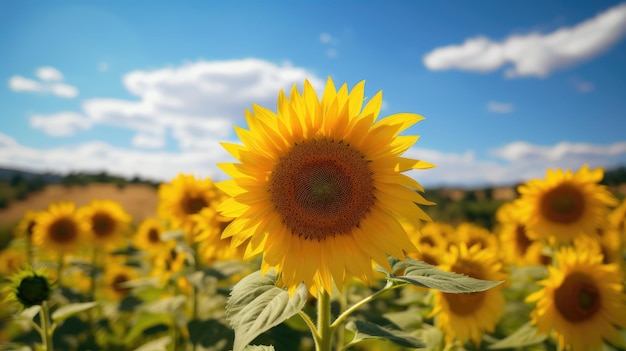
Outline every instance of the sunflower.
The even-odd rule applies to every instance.
[[[569,169],[565,172],[548,170],[546,180],[535,179],[517,187],[520,194],[520,210],[523,216],[523,222],[527,223],[528,229],[551,241],[571,243],[576,236],[593,234],[596,228],[602,226],[610,207],[616,205],[617,201],[605,186],[597,184],[603,179],[604,171],[600,168],[591,171],[587,166],[584,166],[574,174]]]
[[[415,228],[403,221],[403,225],[412,242],[414,243],[419,252],[415,253],[408,253],[408,256],[436,266],[442,263],[441,259],[443,255],[447,250],[449,244],[444,233],[454,232],[454,228],[447,224],[435,222],[430,222],[426,223],[420,228]]]
[[[45,301],[49,300],[53,289],[53,285],[50,281],[46,270],[44,269],[33,270],[31,267],[26,269],[20,270],[10,277],[10,284],[3,290],[8,293],[5,300],[18,302],[25,308],[41,304]]]
[[[34,244],[42,247],[53,253],[68,253],[77,250],[81,245],[85,243],[89,232],[89,222],[77,213],[74,203],[70,202],[62,202],[50,205],[47,211],[41,212],[36,218],[37,225],[34,227],[33,240]]]
[[[38,211],[27,210],[22,217],[16,226],[14,230],[14,234],[16,238],[24,238],[31,242],[34,231],[36,224],[36,219],[38,215]]]
[[[153,218],[146,218],[139,225],[133,238],[133,243],[136,248],[140,250],[145,250],[148,254],[153,255],[157,254],[167,249],[166,244],[162,239],[162,237],[165,231],[165,227],[161,221]]]
[[[366,282],[372,279],[372,259],[386,269],[390,269],[386,254],[403,259],[406,253],[416,250],[399,221],[403,218],[415,221],[431,219],[415,204],[432,204],[419,194],[423,189],[419,183],[401,172],[432,167],[429,163],[399,156],[416,142],[418,136],[398,136],[401,132],[424,118],[415,114],[403,113],[376,120],[382,104],[382,92],[377,93],[362,109],[365,82],[359,82],[349,93],[346,83],[337,91],[330,77],[320,102],[310,82],[305,80],[303,95],[293,85],[289,99],[280,90],[276,113],[254,104],[253,112],[245,111],[249,129],[235,128],[244,145],[224,143],[224,147],[241,163],[220,164],[221,168],[234,179],[218,183],[219,187],[232,197],[223,202],[218,209],[224,216],[236,218],[223,232],[223,237],[231,237],[234,246],[247,242],[245,259],[263,253],[262,272],[274,268],[280,273],[283,282],[292,292],[303,281],[314,296],[320,290],[331,292],[332,280],[340,287],[353,276]]]
[[[532,323],[536,325],[538,332],[547,335],[552,331],[561,349],[576,351],[601,350],[604,339],[621,348],[626,346],[623,338],[617,328],[626,328],[626,296],[623,290],[624,275],[616,264],[603,264],[601,255],[585,248],[579,247],[563,247],[556,255],[557,267],[549,266],[549,277],[539,283],[544,288],[528,296],[527,302],[536,302],[536,306],[531,315]]]
[[[444,293],[436,290],[434,306],[431,316],[436,316],[437,326],[446,334],[446,343],[451,344],[455,339],[462,343],[471,340],[476,344],[480,344],[481,336],[484,332],[492,332],[504,310],[505,300],[502,291],[502,284],[485,291],[465,294]],[[492,250],[482,249],[477,245],[468,248],[464,242],[459,244],[451,246],[449,254],[443,259],[445,263],[439,266],[443,270],[462,274],[478,279],[494,281],[500,281],[506,278],[502,265]]]
[[[224,230],[232,220],[231,218],[223,217],[212,208],[204,208],[200,213],[195,216],[194,220],[196,224],[197,232],[195,239],[198,244],[197,251],[202,263],[209,265],[217,261],[224,261],[228,260],[241,259],[244,253],[242,246],[231,246],[231,238],[222,238],[221,236]]]
[[[3,275],[7,276],[17,272],[27,264],[27,259],[25,255],[22,251],[9,248],[4,250],[0,251],[0,276]]]
[[[612,225],[617,229],[622,239],[622,241],[626,241],[626,197],[617,208],[612,210],[609,216],[609,220]]]
[[[180,174],[169,183],[161,184],[158,191],[159,196],[158,215],[169,222],[169,226],[173,229],[183,229],[189,240],[193,235],[193,216],[201,211],[204,207],[215,207],[219,204],[216,201],[219,194],[218,190],[213,182],[210,178],[202,179],[198,179],[193,175]]]
[[[465,243],[468,248],[476,245],[483,249],[487,249],[498,250],[498,241],[496,236],[492,234],[489,230],[473,223],[467,222],[463,222],[456,227],[456,243]]]
[[[107,295],[113,300],[120,300],[130,293],[131,288],[123,284],[127,282],[138,278],[138,274],[134,268],[129,265],[112,265],[107,267],[104,274],[104,281],[106,288]]]
[[[496,212],[496,218],[499,224],[498,237],[501,249],[502,257],[506,262],[517,266],[534,265],[545,265],[551,263],[551,257],[543,252],[545,247],[542,242],[534,239],[534,235],[530,234],[527,227],[520,217],[517,207],[517,202],[504,203]]]
[[[93,200],[90,204],[80,209],[81,214],[87,219],[90,225],[90,232],[92,237],[94,248],[100,248],[113,249],[120,248],[125,242],[125,235],[129,232],[131,217],[119,203],[109,200]]]

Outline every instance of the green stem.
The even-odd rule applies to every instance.
[[[375,293],[364,298],[356,303],[339,315],[339,317],[332,323],[331,327],[336,328],[352,313],[359,308],[364,305],[371,301],[380,295],[388,291],[406,285],[404,284],[395,284],[391,281],[387,281],[387,284],[380,290]]]
[[[325,291],[321,291],[318,295],[318,300],[317,311],[318,315],[317,322],[317,330],[319,334],[319,338],[315,339],[316,343],[316,351],[331,351],[333,333],[335,328],[331,324],[331,313],[330,294]]]
[[[41,313],[42,337],[44,345],[44,350],[49,351],[53,351],[52,330],[50,326],[50,315],[48,307],[47,300],[43,300],[41,307]]]

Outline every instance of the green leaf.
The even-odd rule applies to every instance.
[[[132,323],[132,327],[126,335],[124,339],[124,344],[129,344],[133,342],[136,338],[143,335],[144,331],[148,329],[156,326],[161,325],[171,326],[173,323],[173,318],[170,314],[166,313],[155,314],[147,313],[141,313]]]
[[[546,335],[538,334],[535,327],[528,322],[522,326],[517,330],[511,334],[495,343],[489,346],[489,349],[508,349],[513,348],[515,349],[529,346],[537,344],[542,342],[546,339]]]
[[[409,258],[404,261],[400,261],[390,257],[390,262],[392,266],[392,272],[404,271],[403,275],[397,275],[386,272],[389,280],[409,283],[417,286],[435,289],[447,293],[466,293],[479,292],[487,290],[502,283],[504,281],[489,281],[476,279],[462,274],[444,271],[436,267],[421,261]]]
[[[249,345],[244,348],[244,351],[275,351],[274,347],[270,345],[271,346],[261,345]]]
[[[54,322],[58,323],[67,319],[82,312],[86,311],[98,305],[98,302],[86,302],[84,303],[75,303],[69,304],[62,306],[52,313],[51,317]]]
[[[347,329],[353,331],[355,334],[354,338],[351,343],[364,339],[381,339],[388,340],[402,347],[415,348],[423,348],[427,346],[423,341],[413,336],[402,330],[386,328],[363,320],[349,321],[346,326]]]
[[[227,318],[235,331],[235,337],[233,351],[241,351],[259,335],[284,321],[299,312],[307,302],[308,292],[306,287],[303,283],[297,288],[293,296],[289,297],[289,292],[275,286],[277,277],[271,272],[262,277],[260,272],[256,271],[244,278],[234,286],[226,307]]]
[[[156,339],[144,344],[137,348],[133,350],[135,351],[168,351],[167,346],[170,344],[171,340],[171,336],[165,336],[160,338]]]
[[[41,309],[41,305],[35,305],[24,309],[23,311],[19,313],[18,318],[23,318],[29,320],[33,320],[34,317],[39,313]]]

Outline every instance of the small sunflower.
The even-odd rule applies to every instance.
[[[504,311],[505,301],[502,291],[502,284],[486,291],[464,294],[444,293],[436,290],[434,306],[431,316],[436,316],[437,326],[445,332],[447,344],[457,340],[462,343],[472,340],[476,345],[480,344],[482,333],[487,332],[492,332]],[[445,263],[439,266],[442,270],[463,274],[478,279],[494,281],[500,281],[506,278],[502,265],[493,251],[486,249],[481,249],[479,245],[475,245],[469,248],[461,242],[458,246],[454,245],[450,248],[450,252],[444,259]]]
[[[305,80],[302,94],[293,86],[289,98],[280,90],[276,113],[254,104],[253,112],[245,111],[249,130],[236,127],[236,131],[244,145],[222,144],[240,163],[220,164],[221,168],[234,179],[218,183],[219,187],[232,197],[223,202],[218,209],[224,216],[236,218],[225,230],[222,237],[231,237],[234,246],[246,243],[245,259],[263,254],[262,272],[275,268],[281,275],[282,282],[292,291],[303,281],[314,296],[321,290],[331,292],[333,279],[339,288],[353,276],[367,282],[373,278],[372,259],[386,269],[390,269],[386,254],[403,259],[406,253],[416,250],[399,221],[403,219],[417,221],[431,219],[418,205],[433,204],[420,196],[421,184],[402,173],[414,169],[431,168],[432,164],[400,156],[418,140],[417,136],[398,135],[423,118],[417,114],[401,113],[377,120],[382,103],[382,92],[377,93],[363,108],[365,82],[360,82],[349,92],[346,83],[337,91],[330,77],[320,102],[310,82]]]
[[[415,245],[418,250],[416,253],[408,253],[408,256],[436,266],[442,263],[442,259],[443,255],[447,250],[449,244],[446,236],[441,233],[454,232],[454,228],[446,224],[435,222],[430,222],[426,223],[420,228],[415,228],[406,224],[403,220],[403,225],[410,239]]]
[[[7,301],[17,301],[25,308],[37,305],[40,305],[45,301],[49,300],[53,288],[45,270],[34,270],[30,269],[21,270],[10,277],[11,282],[5,290],[8,292]]]
[[[125,243],[125,236],[129,231],[130,227],[131,217],[119,203],[109,200],[93,200],[90,204],[80,209],[82,216],[87,219],[90,225],[90,231],[92,238],[94,247],[98,248],[113,249],[120,248]]]
[[[616,205],[617,201],[604,185],[597,184],[602,180],[604,173],[603,169],[599,168],[592,171],[586,166],[584,166],[574,174],[569,170],[565,172],[548,170],[546,179],[538,179],[532,180],[518,187],[520,195],[520,210],[523,214],[523,220],[531,230],[541,237],[554,241],[564,243],[572,242],[575,237],[582,235],[592,235],[597,228],[602,226],[610,207]]]
[[[123,265],[114,265],[106,267],[104,275],[104,282],[106,287],[107,295],[113,300],[120,300],[126,296],[131,292],[131,288],[123,284],[126,282],[137,279],[139,276],[135,268],[127,265]]]
[[[532,323],[536,325],[539,333],[548,335],[552,330],[560,348],[575,351],[601,350],[604,339],[617,346],[626,347],[623,337],[617,328],[626,328],[626,297],[623,286],[624,278],[623,273],[616,264],[602,264],[602,255],[580,247],[563,247],[556,255],[557,267],[549,266],[549,277],[538,283],[544,288],[527,297],[527,302],[536,302],[536,306],[531,315]]]
[[[37,211],[27,210],[22,217],[16,226],[14,230],[14,234],[16,238],[24,238],[27,240],[31,241],[33,236],[35,227],[37,223],[36,220],[38,213]]]
[[[156,276],[160,277],[163,284],[181,272],[184,268],[189,267],[193,259],[188,251],[184,251],[176,242],[175,240],[166,241],[166,248],[153,257],[152,276]]]
[[[519,215],[516,201],[502,205],[495,214],[499,224],[498,236],[500,243],[502,258],[508,263],[519,266],[532,265],[544,265],[551,263],[551,258],[543,252],[544,248],[544,244],[537,240],[533,239],[535,236],[531,234]]]
[[[612,225],[616,228],[622,239],[622,241],[626,242],[626,197],[620,205],[613,209],[609,215],[609,220]]]
[[[17,272],[27,264],[27,258],[23,251],[10,248],[0,251],[0,275],[8,276],[13,274]]]
[[[170,222],[169,225],[172,229],[181,229],[185,231],[187,238],[191,239],[193,235],[193,216],[199,213],[204,207],[217,207],[216,201],[219,197],[219,193],[213,182],[210,178],[198,179],[193,175],[180,174],[169,183],[161,184],[158,191],[159,197],[158,213],[160,217]]]
[[[162,239],[162,237],[166,230],[162,222],[162,221],[152,218],[147,218],[141,222],[136,231],[133,238],[133,244],[137,249],[146,251],[151,255],[157,254],[167,249],[166,244]]]
[[[496,236],[492,234],[489,230],[473,223],[465,222],[458,225],[456,229],[456,243],[465,243],[468,248],[476,245],[483,249],[498,250],[498,241]]]
[[[222,238],[221,236],[224,230],[231,222],[232,218],[223,217],[212,208],[204,208],[200,213],[196,215],[194,219],[196,223],[197,233],[195,240],[198,244],[197,251],[202,263],[209,265],[217,261],[221,261],[241,259],[244,253],[242,246],[231,246],[231,238]]]
[[[40,212],[36,219],[37,224],[34,229],[33,238],[34,244],[39,246],[51,253],[68,253],[77,250],[81,245],[85,244],[89,229],[89,225],[88,221],[77,213],[74,203],[68,202],[61,202],[59,203],[50,205],[47,211]]]

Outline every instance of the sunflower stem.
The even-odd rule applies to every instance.
[[[330,294],[322,289],[318,295],[317,314],[318,312],[317,325],[317,330],[319,334],[319,338],[315,339],[316,343],[316,351],[331,351],[333,333],[335,328],[331,326],[331,311]]]
[[[337,319],[332,323],[331,328],[337,328],[349,315],[362,306],[368,303],[380,295],[390,290],[391,290],[402,286],[406,284],[395,284],[391,281],[387,281],[386,285],[380,290],[375,293],[364,298],[356,303],[339,315]]]
[[[49,351],[53,351],[52,330],[50,326],[50,315],[47,300],[44,300],[41,305],[41,321],[42,337],[44,345],[44,350]]]

